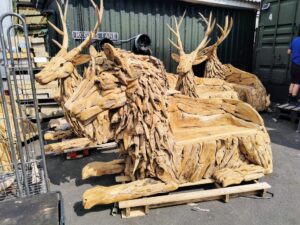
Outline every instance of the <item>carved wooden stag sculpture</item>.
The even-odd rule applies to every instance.
[[[184,50],[180,35],[180,27],[182,22],[185,15],[185,11],[178,23],[175,17],[175,30],[167,24],[172,33],[176,36],[177,40],[177,44],[170,39],[169,40],[172,45],[179,50],[179,55],[173,53],[172,56],[175,61],[180,63],[177,68],[177,72],[179,76],[176,86],[176,90],[179,90],[182,94],[187,95],[191,97],[200,97],[197,93],[197,88],[195,82],[195,77],[193,71],[192,66],[201,63],[202,59],[201,55],[198,54],[202,49],[206,47],[210,40],[209,37],[210,33],[212,32],[215,25],[215,20],[212,21],[212,14],[210,14],[209,20],[207,23],[207,29],[203,39],[196,49],[190,53],[185,53]]]
[[[93,73],[97,75],[93,82],[97,88],[98,102],[94,102],[92,106],[90,101],[79,98],[68,103],[67,111],[83,123],[90,122],[104,111],[109,110],[111,126],[114,132],[114,139],[120,144],[121,152],[125,158],[108,163],[94,162],[86,166],[83,170],[83,178],[111,173],[118,173],[123,172],[135,181],[126,184],[116,185],[109,187],[95,187],[85,192],[83,198],[85,209],[98,204],[106,204],[122,200],[135,198],[178,189],[178,184],[212,177],[224,186],[239,183],[245,180],[255,179],[272,172],[272,156],[269,137],[264,127],[262,119],[252,107],[238,100],[208,99],[199,99],[177,94],[171,96],[167,96],[167,80],[164,68],[161,62],[154,57],[144,56],[138,56],[126,51],[116,49],[108,44],[104,44],[104,52],[107,58],[101,58],[102,62],[95,63],[98,59],[93,59],[95,67]],[[78,100],[81,104],[81,111],[77,110]],[[89,89],[81,91],[87,93]],[[84,102],[88,102],[84,108]]]
[[[190,53],[185,53],[181,39],[180,34],[180,26],[182,23],[185,13],[185,11],[178,23],[175,17],[175,28],[171,28],[171,26],[167,24],[172,33],[176,36],[177,40],[177,45],[171,40],[169,39],[170,43],[179,50],[179,55],[173,53],[172,57],[175,61],[179,63],[177,69],[177,75],[167,74],[169,84],[171,89],[175,89],[179,91],[183,94],[193,97],[204,98],[219,98],[238,99],[238,95],[233,89],[232,85],[223,80],[217,78],[211,80],[207,78],[203,78],[195,77],[193,71],[192,66],[199,64],[204,61],[207,57],[202,51],[207,45],[210,41],[209,36],[213,29],[215,25],[215,20],[212,20],[212,14],[210,13],[209,21],[206,20],[204,16],[200,14],[202,18],[206,21],[207,27],[204,37],[200,43],[195,50]]]
[[[221,35],[217,41],[214,45],[210,46],[203,50],[203,55],[206,55],[207,59],[205,72],[204,76],[208,78],[218,78],[223,79],[228,82],[232,84],[234,88],[238,93],[240,99],[248,103],[252,106],[259,111],[264,111],[269,107],[270,103],[270,98],[267,94],[266,89],[256,75],[241,70],[236,68],[230,64],[222,64],[217,55],[217,49],[220,44],[224,41],[229,34],[232,28],[233,24],[233,20],[227,16],[225,22],[224,28],[218,25],[219,30],[221,31]]]
[[[36,80],[41,84],[46,84],[55,80],[59,80],[59,93],[57,98],[56,98],[60,105],[63,109],[66,120],[70,123],[72,130],[77,136],[90,138],[90,140],[87,139],[80,139],[75,143],[68,142],[68,144],[74,144],[78,147],[78,145],[88,145],[91,139],[94,143],[98,139],[96,136],[102,135],[102,141],[105,142],[113,136],[109,132],[108,126],[104,128],[108,131],[104,134],[95,132],[97,129],[94,124],[83,124],[74,117],[72,117],[65,109],[64,111],[66,101],[73,95],[76,89],[86,85],[87,79],[83,80],[81,75],[77,71],[76,66],[85,63],[90,60],[90,55],[81,55],[80,52],[90,44],[98,29],[102,21],[103,9],[103,0],[100,1],[100,8],[97,7],[95,3],[91,0],[92,5],[95,9],[97,17],[97,21],[94,28],[87,37],[80,45],[69,51],[68,50],[68,35],[66,22],[68,3],[66,1],[64,15],[62,12],[61,6],[57,3],[62,23],[62,31],[49,21],[49,23],[57,32],[63,36],[63,43],[60,44],[54,40],[55,43],[60,47],[60,51],[50,61],[41,72],[36,75]],[[88,76],[89,68],[84,76]],[[101,123],[103,118],[99,118]]]

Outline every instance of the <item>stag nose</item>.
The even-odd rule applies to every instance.
[[[45,71],[43,71],[39,72],[39,73],[35,75],[35,79],[38,83],[43,85],[47,84],[52,81],[55,76],[55,74],[54,73],[50,73]]]

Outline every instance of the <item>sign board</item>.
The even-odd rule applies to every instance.
[[[119,33],[115,32],[98,32],[94,38],[94,39],[101,40],[106,38],[111,40],[114,41],[118,41],[119,39]],[[85,39],[89,35],[90,31],[72,31],[72,38],[76,40]]]

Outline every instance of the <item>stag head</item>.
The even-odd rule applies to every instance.
[[[196,49],[190,53],[185,53],[181,39],[180,34],[180,27],[183,21],[186,12],[185,11],[183,15],[179,21],[179,23],[175,17],[175,28],[172,28],[168,23],[167,25],[170,30],[175,36],[177,39],[177,44],[170,39],[169,40],[172,45],[179,51],[179,55],[175,53],[172,53],[172,57],[175,61],[179,63],[178,67],[177,68],[177,72],[179,75],[183,75],[191,71],[192,71],[192,66],[195,65],[199,64],[207,59],[207,55],[202,53],[207,45],[210,41],[209,36],[213,30],[215,25],[215,20],[216,19],[212,20],[212,13],[210,13],[209,20],[207,20],[200,12],[199,14],[203,19],[207,25],[207,29],[206,31],[203,39]]]
[[[62,30],[57,27],[49,21],[49,25],[58,33],[63,36],[63,43],[61,44],[54,40],[52,40],[60,49],[56,56],[54,56],[44,68],[43,70],[36,75],[36,80],[41,84],[46,84],[54,80],[58,79],[65,78],[72,74],[76,66],[80,64],[86,63],[91,58],[87,55],[80,55],[80,52],[87,46],[88,46],[97,32],[99,27],[101,23],[103,12],[103,0],[100,1],[100,7],[99,9],[93,0],[91,2],[96,11],[97,17],[97,21],[94,28],[90,33],[86,39],[78,46],[72,50],[68,51],[68,36],[66,20],[67,16],[68,0],[65,5],[64,13],[63,14],[62,9],[58,2],[56,1],[62,23]]]

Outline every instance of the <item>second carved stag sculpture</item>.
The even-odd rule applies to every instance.
[[[233,25],[233,20],[226,16],[224,28],[217,24],[222,36],[219,36],[215,44],[208,46],[210,40],[208,35],[212,32],[215,25],[215,20],[212,19],[212,15],[211,12],[208,20],[201,14],[199,13],[203,20],[207,25],[207,30],[202,41],[196,49],[190,53],[185,53],[184,50],[180,35],[180,28],[185,14],[185,12],[178,23],[175,17],[175,29],[167,25],[171,31],[177,38],[177,44],[169,39],[170,43],[179,51],[179,55],[173,53],[172,58],[179,63],[177,70],[179,77],[176,88],[189,96],[198,97],[195,86],[194,75],[192,71],[192,65],[196,65],[206,61],[206,66],[204,74],[204,77],[209,78],[216,78],[221,79],[233,85],[233,87],[237,92],[241,100],[248,103],[259,111],[264,111],[270,106],[270,97],[268,96],[265,88],[261,82],[255,75],[236,68],[230,64],[222,64],[217,55],[217,47],[228,37]]]

